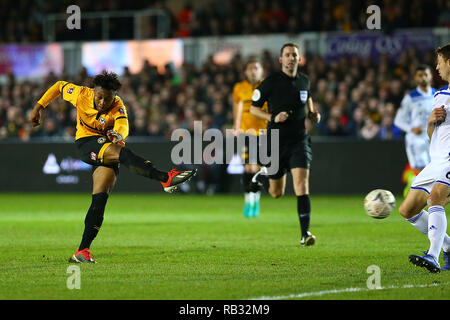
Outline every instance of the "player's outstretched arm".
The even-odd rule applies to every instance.
[[[39,126],[40,124],[40,111],[44,109],[44,107],[38,103],[36,103],[33,109],[29,120],[31,123],[33,127]]]
[[[44,109],[47,105],[60,96],[62,88],[69,83],[65,81],[58,81],[48,89],[38,101],[35,105],[33,109],[30,117],[30,121],[33,127],[40,125],[40,111]],[[69,102],[74,102],[67,98],[62,97]],[[73,88],[77,86],[72,85]],[[70,91],[71,94],[74,91]]]

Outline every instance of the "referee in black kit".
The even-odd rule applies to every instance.
[[[270,139],[270,130],[279,128],[279,169],[277,173],[268,176],[269,180],[269,194],[275,198],[281,197],[285,191],[287,170],[290,170],[292,175],[294,190],[297,197],[297,208],[302,233],[301,246],[309,246],[315,243],[315,236],[309,232],[311,209],[309,194],[309,171],[312,158],[311,139],[305,128],[305,120],[306,116],[317,124],[320,120],[320,113],[314,110],[312,98],[310,96],[310,82],[307,76],[297,71],[300,58],[298,45],[291,43],[286,43],[281,49],[279,60],[281,67],[281,71],[269,76],[253,91],[252,104],[250,111],[253,115],[269,121],[267,128],[267,134]],[[261,181],[267,173],[267,168],[263,167],[253,178],[253,182],[262,185]],[[268,112],[263,111],[261,107],[268,101]],[[267,143],[269,148],[271,144]]]

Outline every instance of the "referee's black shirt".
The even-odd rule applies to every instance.
[[[269,135],[270,129],[279,129],[281,143],[286,142],[295,142],[299,140],[306,139],[305,120],[306,115],[305,110],[306,101],[310,96],[310,82],[307,76],[297,71],[296,77],[291,77],[280,71],[266,78],[255,90],[252,97],[252,105],[256,107],[262,107],[267,100],[269,113],[274,115],[272,119],[279,113],[283,111],[287,112],[289,116],[286,121],[281,123],[269,122],[267,127]]]

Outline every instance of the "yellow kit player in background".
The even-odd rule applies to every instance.
[[[234,103],[233,108],[234,124],[234,128],[235,135],[258,135],[265,131],[267,126],[267,121],[250,114],[250,108],[252,101],[252,95],[255,88],[261,83],[263,74],[263,69],[260,61],[256,58],[249,58],[244,67],[245,80],[235,84],[233,91],[233,97]],[[258,171],[260,167],[258,163],[250,163],[249,158],[249,140],[245,138],[245,145],[241,155],[244,166],[244,173],[242,178],[245,195],[245,201],[243,213],[245,217],[255,217],[259,216],[260,206],[259,202],[261,192],[251,184],[251,180],[254,174]],[[267,112],[267,102],[263,107]],[[259,154],[258,147],[256,149]]]
[[[96,263],[89,249],[102,224],[107,199],[115,184],[119,171],[119,163],[128,168],[131,172],[160,182],[166,192],[172,192],[181,184],[187,181],[195,175],[196,171],[178,171],[174,169],[169,172],[160,171],[155,168],[151,162],[133,153],[125,144],[129,131],[127,112],[122,100],[117,94],[121,84],[116,74],[104,71],[93,79],[93,89],[64,81],[59,81],[49,88],[34,107],[30,119],[33,126],[41,125],[41,111],[50,103],[59,96],[73,105],[77,110],[76,143],[80,159],[94,167],[93,176],[92,202],[85,219],[85,227],[80,246],[73,256],[69,260],[69,262],[84,263]]]

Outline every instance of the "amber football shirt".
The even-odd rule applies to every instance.
[[[256,131],[258,135],[260,130],[265,130],[267,126],[267,121],[259,118],[255,116],[250,113],[250,108],[252,104],[252,96],[254,89],[261,83],[251,84],[249,81],[245,80],[240,82],[236,83],[233,89],[233,98],[236,103],[238,103],[242,101],[243,105],[241,123],[241,130],[244,132],[248,130],[248,129],[252,129]],[[263,107],[264,110],[267,111],[267,102]]]
[[[112,129],[121,135],[124,140],[128,137],[129,131],[127,112],[122,100],[119,96],[115,96],[111,109],[104,113],[99,113],[94,106],[94,89],[77,85],[64,81],[58,81],[53,86],[48,89],[38,102],[41,105],[45,108],[46,106],[60,95],[64,100],[69,102],[76,107],[77,111],[76,140],[86,137],[100,135],[106,136],[106,131]]]

